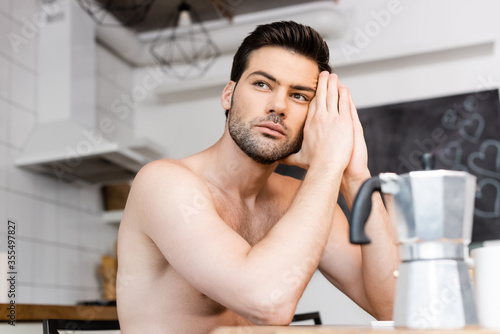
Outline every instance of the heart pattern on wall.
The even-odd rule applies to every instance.
[[[500,141],[490,139],[484,141],[481,145],[479,151],[471,153],[468,158],[468,166],[475,172],[485,176],[496,178],[500,179]],[[489,161],[493,161],[494,166],[487,165]],[[492,154],[494,159],[491,159]]]
[[[475,214],[481,217],[488,218],[493,218],[500,217],[500,182],[494,179],[489,178],[485,178],[478,182],[478,190],[476,193],[476,198],[479,199],[483,198],[483,196],[491,196],[496,199],[493,201],[488,201],[485,203],[490,203],[488,207],[482,207],[478,208],[478,205],[476,205]]]
[[[461,145],[458,141],[451,141],[439,152],[438,156],[441,161],[445,164],[451,166],[451,169],[455,170],[468,171],[467,167],[461,163],[463,152]]]
[[[477,114],[472,114],[471,116],[464,120],[460,123],[459,132],[462,137],[467,140],[473,143],[478,143],[481,136],[484,130],[485,126],[485,120],[481,115]]]

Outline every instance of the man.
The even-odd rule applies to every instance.
[[[220,140],[205,151],[177,161],[165,159],[150,163],[139,172],[134,181],[120,227],[118,245],[119,269],[117,287],[119,317],[123,334],[140,333],[208,333],[218,326],[258,324],[286,325],[290,323],[302,293],[317,268],[336,286],[369,313],[379,319],[389,319],[392,315],[394,281],[393,272],[398,262],[382,200],[377,197],[367,229],[373,244],[360,247],[348,242],[348,222],[336,203],[339,189],[350,206],[363,180],[369,178],[366,147],[357,113],[348,90],[329,69],[327,45],[314,29],[292,22],[279,22],[260,26],[244,40],[234,58],[231,80],[221,94],[221,104],[228,111],[225,130]],[[303,182],[273,172],[279,161],[308,169]]]

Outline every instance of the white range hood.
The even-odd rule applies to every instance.
[[[85,12],[73,1],[56,3],[44,8],[49,13],[47,25],[40,29],[38,56],[38,121],[37,125],[16,161],[17,166],[30,170],[54,175],[61,180],[83,183],[107,183],[131,179],[143,165],[153,160],[161,158],[162,152],[159,146],[144,139],[133,138],[118,142],[110,139],[115,125],[111,119],[96,121],[96,104],[95,25]]]

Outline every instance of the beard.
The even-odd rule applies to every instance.
[[[303,138],[303,127],[301,127],[295,137],[290,136],[290,132],[284,123],[282,118],[274,113],[270,113],[267,117],[256,119],[246,123],[242,119],[241,115],[242,111],[235,102],[229,111],[228,118],[228,130],[231,137],[240,149],[248,156],[256,162],[265,165],[269,165],[299,151],[301,147]],[[284,129],[286,134],[284,143],[280,140],[271,135],[264,133],[251,133],[255,125],[263,122],[272,122],[276,124],[280,124]]]

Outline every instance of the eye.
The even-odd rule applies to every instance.
[[[297,100],[306,102],[310,100],[305,96],[301,94],[297,93],[294,93],[290,96],[294,99],[298,99]]]
[[[268,84],[262,81],[258,81],[254,83],[255,86],[259,88],[267,89],[269,88]]]

